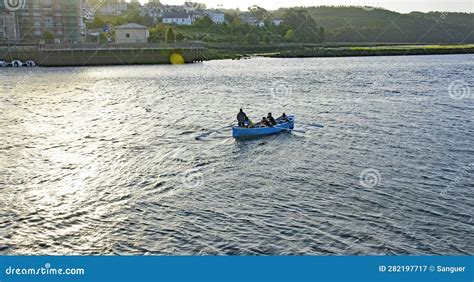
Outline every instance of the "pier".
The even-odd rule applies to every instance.
[[[26,61],[31,60],[36,62],[38,66],[51,67],[82,66],[117,65],[169,64],[172,63],[170,59],[173,54],[178,54],[183,57],[185,63],[189,63],[200,62],[204,60],[204,52],[205,48],[202,44],[196,43],[181,44],[84,44],[66,45],[50,44],[28,45],[0,46],[0,59],[8,62],[15,60]]]

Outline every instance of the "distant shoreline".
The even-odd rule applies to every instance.
[[[252,51],[235,47],[230,50],[210,50],[215,53],[213,59],[241,59],[250,56],[256,56],[272,58],[307,58],[330,57],[363,57],[384,56],[437,55],[460,54],[474,54],[474,44],[451,45],[393,45],[371,46],[355,46],[333,47],[309,47],[298,48],[291,50],[284,50],[273,52],[260,52],[256,50]]]

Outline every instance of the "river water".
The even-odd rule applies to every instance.
[[[217,61],[181,66],[128,66],[65,68],[0,69],[0,254],[243,255],[474,254],[474,192],[473,61],[470,55],[398,57],[287,59],[255,59],[238,61]],[[231,139],[229,126],[241,106],[255,120],[271,111],[276,116],[283,112],[296,115],[298,132],[245,141]],[[311,124],[323,124],[325,128],[316,128]]]

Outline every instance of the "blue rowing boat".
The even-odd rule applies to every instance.
[[[255,137],[268,135],[275,134],[282,132],[286,132],[290,131],[294,129],[295,116],[289,114],[287,122],[278,123],[278,124],[272,127],[256,127],[252,128],[236,127],[232,127],[232,135],[234,138],[238,138]]]

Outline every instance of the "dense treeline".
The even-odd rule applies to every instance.
[[[470,13],[448,13],[434,12],[428,13],[414,12],[407,14],[402,14],[382,9],[366,9],[355,7],[312,7],[307,9],[311,15],[326,31],[326,41],[333,42],[363,42],[412,43],[474,43],[474,14]]]

